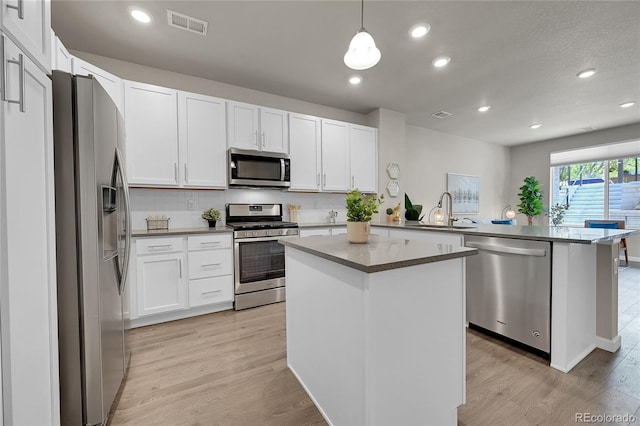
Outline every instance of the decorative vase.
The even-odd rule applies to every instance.
[[[370,231],[370,222],[347,222],[347,238],[350,243],[367,243],[369,239]]]
[[[527,216],[528,224],[530,226],[534,225],[533,224],[533,216]]]
[[[391,223],[393,221],[394,217],[393,215],[387,215],[387,222]]]
[[[208,220],[209,227],[212,228],[216,227],[216,225],[217,221],[215,220]]]

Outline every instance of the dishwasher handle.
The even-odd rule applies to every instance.
[[[474,242],[466,242],[465,247],[476,248],[480,250],[485,250],[499,253],[503,253],[519,255],[541,257],[545,257],[547,253],[547,249],[531,249],[507,246]]]

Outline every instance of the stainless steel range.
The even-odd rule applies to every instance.
[[[282,204],[226,204],[226,224],[234,229],[235,296],[235,311],[277,302],[285,301],[285,263],[284,246],[278,243],[279,239],[285,236],[298,235],[298,224],[282,221]]]

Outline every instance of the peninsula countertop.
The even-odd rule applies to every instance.
[[[337,236],[314,236],[302,238],[293,237],[281,239],[279,243],[358,270],[367,273],[372,273],[458,258],[477,254],[478,250],[469,248],[445,244],[435,244],[422,241],[383,237],[371,235],[368,244],[353,244],[348,242],[345,235]]]

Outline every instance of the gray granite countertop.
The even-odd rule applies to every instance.
[[[468,224],[456,225],[452,228],[442,225],[429,224],[425,226],[416,221],[408,221],[399,223],[372,223],[372,226],[400,229],[404,229],[437,232],[451,232],[472,235],[511,238],[542,241],[591,244],[611,241],[616,238],[627,237],[640,231],[631,229],[619,230],[572,227],[558,226],[559,227],[481,224]]]
[[[157,230],[132,230],[132,237],[146,237],[167,236],[171,236],[193,234],[229,233],[232,233],[232,228],[223,225],[221,226],[217,226],[213,228],[206,227],[190,228],[181,228]]]
[[[346,222],[337,222],[333,223],[327,222],[311,222],[309,223],[298,223],[299,228],[310,228],[329,227],[342,226],[346,226]],[[371,225],[374,225],[373,221]]]
[[[436,244],[422,241],[380,237],[372,234],[368,244],[352,244],[348,242],[345,235],[337,236],[314,236],[302,238],[293,237],[281,239],[280,243],[285,245],[352,268],[368,273],[372,273],[458,258],[477,254],[477,250],[468,248],[445,244]]]

